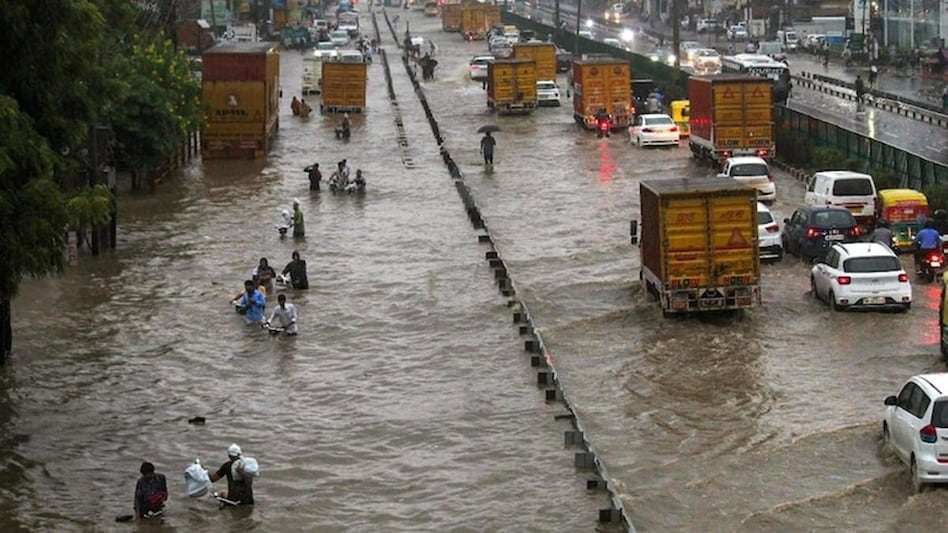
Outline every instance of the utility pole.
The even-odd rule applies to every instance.
[[[674,65],[676,70],[680,70],[680,59],[679,55],[680,37],[680,0],[671,0],[671,15],[670,19],[672,23],[672,52],[675,58]]]
[[[577,4],[576,25],[575,34],[573,55],[578,57],[578,50],[579,34],[581,27],[581,16],[582,0],[577,0]]]

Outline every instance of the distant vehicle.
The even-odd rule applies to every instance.
[[[561,48],[557,48],[555,56],[556,58],[556,68],[557,72],[568,72],[572,65],[572,61],[573,57],[571,52]]]
[[[595,40],[595,36],[591,30],[584,30],[586,29],[578,31],[578,36],[588,39],[593,40]]]
[[[538,106],[561,106],[559,89],[554,81],[548,80],[544,80],[542,81],[537,81],[537,88]]]
[[[622,49],[626,49],[626,46],[619,39],[615,38],[604,38],[602,41],[603,44],[617,48]]]
[[[438,2],[429,0],[424,3],[424,15],[432,17],[439,15]]]
[[[811,268],[811,288],[815,297],[825,301],[834,310],[840,311],[849,308],[895,308],[906,311],[911,308],[912,290],[908,275],[903,268],[899,259],[889,246],[874,242],[859,242],[848,244],[836,244]]]
[[[679,45],[679,50],[678,54],[681,63],[686,64],[684,63],[690,64],[693,58],[693,54],[704,47],[699,42],[693,41],[682,41]]]
[[[839,243],[852,242],[859,240],[860,231],[855,219],[846,208],[831,206],[805,206],[796,209],[791,217],[784,220],[784,229],[782,234],[783,246],[786,252],[799,256],[802,260],[815,260],[823,256],[833,244]]]
[[[932,373],[912,376],[903,386],[897,396],[887,396],[884,401],[885,408],[882,432],[884,445],[892,450],[909,469],[912,486],[915,492],[922,492],[927,484],[948,483],[948,463],[944,463],[948,438],[948,373]]]
[[[760,54],[737,54],[732,56],[725,56],[722,60],[722,72],[727,73],[738,73],[764,77],[769,78],[775,81],[779,80],[789,69],[786,63],[778,61],[768,56]]]
[[[738,25],[734,25],[729,28],[728,33],[728,39],[734,41],[745,41],[748,37],[748,33],[746,27]]]
[[[621,24],[625,17],[628,11],[625,3],[614,3],[604,12],[604,18],[606,23],[615,24]]]
[[[692,65],[696,71],[712,74],[720,73],[722,66],[721,56],[716,50],[708,48],[709,49],[700,49],[695,52],[692,57]]]
[[[803,45],[808,52],[814,54],[822,50],[823,46],[827,39],[826,35],[822,34],[808,34]]]
[[[717,174],[719,178],[732,178],[757,189],[758,193],[758,200],[762,202],[772,202],[776,200],[776,188],[767,163],[763,158],[753,156],[727,158],[723,163],[721,173]]]
[[[705,33],[709,32],[714,33],[718,31],[720,27],[719,21],[715,19],[701,19],[697,21],[696,29],[697,33]]]
[[[337,13],[337,30],[345,30],[350,37],[355,37],[360,33],[359,18],[357,13],[353,12]]]
[[[482,80],[487,79],[488,65],[496,59],[492,56],[476,56],[469,61],[469,75],[472,80]]]
[[[674,65],[676,57],[672,51],[668,49],[659,47],[655,47],[652,51],[648,53],[649,58],[654,62],[658,62],[672,66]]]
[[[780,261],[783,256],[783,248],[780,227],[772,213],[766,205],[761,202],[757,202],[758,232],[758,240],[761,260],[769,260]]]
[[[505,39],[501,39],[491,43],[489,49],[490,53],[496,58],[501,59],[505,59],[511,57],[513,53],[513,48],[510,42]]]
[[[330,40],[332,44],[338,47],[346,46],[349,43],[350,39],[349,33],[343,29],[338,29],[330,32]]]
[[[790,52],[796,52],[799,46],[799,38],[797,32],[792,29],[777,30],[777,39],[781,44],[785,51]]]
[[[677,125],[670,116],[663,114],[645,114],[643,115],[636,115],[633,123],[629,128],[629,141],[637,146],[655,145],[678,146],[680,139],[680,133]]]

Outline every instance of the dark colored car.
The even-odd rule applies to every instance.
[[[860,232],[857,222],[851,213],[846,209],[840,207],[822,206],[805,206],[797,209],[789,219],[785,219],[782,239],[784,250],[805,260],[811,261],[822,257],[835,244],[842,243],[855,242],[859,240]]]
[[[571,69],[573,57],[572,53],[564,49],[558,47],[556,50],[556,56],[557,72],[567,72]]]

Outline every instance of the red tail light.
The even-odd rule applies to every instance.
[[[678,127],[676,126],[672,126],[669,131],[672,132],[676,132],[678,131]]]
[[[909,280],[909,278],[907,274],[905,273],[900,273],[898,277],[898,281],[901,282],[908,282]]]
[[[654,131],[650,128],[643,128],[641,131],[644,133],[651,133]]]
[[[807,239],[815,240],[816,239],[820,238],[821,234],[821,231],[815,228],[810,227],[812,228],[808,228],[805,235]]]
[[[769,155],[769,150],[765,149],[761,149],[756,151],[756,155],[759,157],[765,157]]]
[[[861,229],[857,226],[855,226],[848,231],[849,235],[853,237],[858,237],[861,233]]]
[[[835,279],[837,279],[837,283],[840,285],[847,285],[851,284],[852,280],[853,279],[849,276],[839,276]]]
[[[774,233],[779,231],[779,226],[776,224],[772,224],[765,227],[766,231],[770,233]]]
[[[930,262],[934,262],[936,261],[940,262],[942,254],[938,251],[930,251],[926,257],[926,261]]]
[[[933,425],[929,424],[919,430],[919,436],[922,442],[929,443],[935,443],[937,440],[937,430]]]
[[[773,175],[770,173],[769,172],[767,176],[769,181],[772,182],[774,181]]]
[[[727,158],[731,157],[732,152],[728,150],[726,150],[722,152],[722,156],[725,158]]]

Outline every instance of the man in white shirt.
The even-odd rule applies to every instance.
[[[271,314],[267,323],[270,327],[283,328],[286,335],[297,335],[298,331],[297,326],[297,316],[296,309],[294,305],[286,302],[286,297],[283,293],[278,296],[278,304]]]

